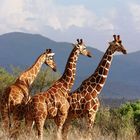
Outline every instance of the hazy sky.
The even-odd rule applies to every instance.
[[[129,52],[140,50],[140,0],[79,0],[0,0],[0,34],[9,32],[18,31],[36,34],[41,34],[52,39],[56,41],[62,41],[75,42],[76,38],[83,38],[86,44],[96,48],[103,51],[107,48],[109,41],[112,41],[112,34],[120,34],[124,45]]]

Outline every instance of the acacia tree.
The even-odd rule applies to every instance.
[[[135,102],[129,102],[124,105],[120,108],[120,111],[121,115],[125,117],[125,119],[127,119],[128,121],[128,117],[130,122],[131,119],[134,124],[136,131],[137,135],[140,135],[140,100],[139,100]]]
[[[5,88],[9,85],[13,83],[15,79],[15,77],[4,69],[5,68],[0,67],[0,93],[2,93]]]
[[[30,90],[32,94],[37,93],[35,92],[40,92],[49,88],[54,82],[55,81],[60,77],[60,74],[57,72],[53,72],[49,67],[47,68],[43,68],[38,75],[32,86]]]
[[[49,67],[47,68],[42,68],[33,84],[30,89],[30,92],[33,93],[39,92],[46,89],[51,86],[52,83],[57,80],[60,76],[61,75],[57,72],[53,72]],[[22,71],[19,67],[10,66],[11,68],[11,72],[6,71],[3,67],[0,67],[0,95],[6,87],[13,83],[14,83],[15,80]]]

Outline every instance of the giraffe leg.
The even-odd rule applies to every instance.
[[[88,136],[92,138],[92,130],[95,119],[96,113],[95,111],[91,110],[90,112],[89,110],[88,119],[88,123],[87,121],[88,125],[87,123],[88,127],[88,131],[86,132],[89,133],[85,135],[90,135]]]
[[[88,111],[88,128],[91,129],[93,125],[95,120],[96,114],[99,108],[99,102],[97,97],[96,102],[96,103],[93,107],[93,108]]]
[[[1,107],[1,111],[2,123],[2,128],[4,129],[4,133],[8,136],[9,136],[10,122],[10,118],[9,114],[8,107]]]
[[[21,109],[24,109],[19,106],[18,106],[14,109],[12,119],[13,123],[12,127],[10,131],[10,137],[16,139],[17,139],[17,138],[19,134],[21,122],[23,119],[23,110]]]
[[[66,120],[62,128],[62,140],[68,140],[68,133],[71,127],[70,121],[72,120],[70,119],[66,119]]]
[[[43,140],[43,127],[45,122],[45,118],[36,118],[35,121],[36,128],[38,133],[38,138],[39,140]]]
[[[62,106],[59,111],[57,116],[56,116],[54,120],[56,124],[58,129],[57,132],[57,136],[58,140],[61,140],[62,138],[62,128],[66,120],[68,112],[69,106],[69,104],[67,100],[66,99],[65,105]]]
[[[25,116],[25,126],[26,130],[25,128],[25,133],[29,136],[33,126],[33,116],[32,118],[31,114],[27,113]]]

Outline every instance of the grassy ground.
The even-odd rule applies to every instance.
[[[129,131],[129,135],[127,132],[122,135],[122,133],[119,137],[119,134],[116,138],[114,133],[107,133],[102,134],[101,129],[97,126],[96,126],[91,130],[91,134],[88,133],[86,128],[83,127],[84,125],[83,121],[82,123],[83,123],[81,127],[81,125],[77,127],[73,126],[68,135],[68,140],[139,140],[139,138],[136,138],[135,133],[136,132],[132,132],[130,133]],[[56,130],[54,126],[54,123],[50,123],[52,124],[46,128],[48,129],[44,128],[44,140],[56,140]],[[30,136],[26,136],[28,135],[24,133],[24,129],[22,129],[20,133],[20,135],[18,139],[19,140],[37,140],[36,133],[35,135],[35,130],[33,130],[32,129],[31,134]],[[3,132],[1,128],[0,133],[0,140],[11,140],[7,138]]]
[[[133,113],[132,110],[131,106],[129,104],[119,109],[113,109],[113,110],[107,107],[103,108],[100,108],[99,112],[97,113],[95,123],[89,134],[86,124],[87,119],[76,120],[72,122],[72,127],[68,135],[68,140],[140,140],[140,129],[139,125],[140,126],[139,122],[140,118],[139,111],[138,113],[137,111],[138,115]],[[56,137],[56,126],[52,120],[47,120],[44,127],[44,140],[57,140]],[[24,120],[21,129],[20,135],[18,139],[19,140],[37,140],[35,128],[30,132],[31,134],[29,137],[26,133],[25,135]],[[3,132],[2,129],[1,125],[0,127],[0,140],[9,140]],[[135,104],[131,104],[136,108],[134,109],[136,110],[140,106],[134,106]],[[134,116],[133,118],[134,115],[138,117],[135,118],[138,120],[134,121]],[[121,115],[123,114],[119,113],[123,111],[126,115]],[[138,130],[137,132],[136,134],[136,130]],[[136,105],[140,105],[138,104],[136,104]]]

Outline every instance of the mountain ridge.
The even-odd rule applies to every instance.
[[[55,52],[55,59],[58,67],[58,71],[62,74],[64,71],[65,66],[70,53],[73,47],[72,48],[72,43],[62,42],[57,42],[38,34],[33,34],[17,32],[10,32],[12,33],[8,33],[1,35],[0,36],[0,66],[5,67],[7,70],[11,64],[15,66],[19,66],[22,69],[31,65],[35,62],[36,59],[45,49],[50,48]],[[115,55],[112,64],[107,81],[102,91],[101,96],[116,98],[122,97],[123,98],[139,98],[140,89],[139,85],[140,81],[139,75],[140,65],[140,51],[129,53],[126,55]],[[75,89],[80,85],[82,81],[90,76],[94,71],[98,65],[103,56],[103,52],[97,49],[92,47],[88,47],[88,48],[94,56],[92,58],[88,58],[84,56],[80,56],[77,64],[76,81],[74,85],[73,89]],[[115,91],[112,89],[116,89]],[[134,95],[132,94],[130,93],[134,93]],[[111,93],[113,92],[114,94]]]

